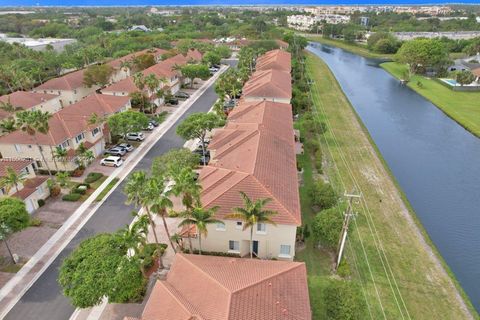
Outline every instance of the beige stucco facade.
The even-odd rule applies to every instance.
[[[48,89],[50,90],[44,89],[33,89],[33,92],[59,95],[59,99],[61,107],[65,107],[72,104],[77,102],[84,98],[90,94],[94,93],[100,87],[96,86],[93,86],[90,88],[84,86],[73,90],[60,90]]]
[[[61,99],[59,95],[58,97],[48,100],[45,101],[40,104],[34,106],[29,110],[39,110],[45,112],[54,113],[58,111],[62,108],[62,105],[60,101]]]
[[[295,253],[296,225],[275,225],[265,224],[260,228],[264,228],[264,231],[258,231],[255,225],[253,235],[254,242],[257,241],[258,257],[268,259],[293,260]],[[216,252],[225,252],[237,254],[243,257],[249,255],[250,233],[250,229],[243,231],[243,225],[241,221],[227,220],[223,220],[225,226],[213,224],[208,226],[208,233],[207,237],[202,236],[202,250]],[[192,241],[194,245],[198,250],[198,238]]]
[[[57,145],[69,151],[73,156],[75,151],[79,146],[82,141],[85,145],[88,141],[91,146],[89,149],[94,153],[95,157],[101,156],[105,148],[105,140],[101,126],[92,130],[84,131],[73,138],[69,138]],[[0,153],[3,158],[16,159],[33,159],[36,163],[37,167],[42,170],[46,170],[46,167],[43,161],[41,153],[37,146],[33,144],[8,144],[2,143],[0,146]],[[66,170],[70,171],[75,169],[78,167],[75,161],[74,156],[70,158],[69,161],[63,162],[58,159],[54,159],[53,154],[52,154],[56,146],[50,145],[40,145],[44,156],[50,170],[57,170],[61,171]]]

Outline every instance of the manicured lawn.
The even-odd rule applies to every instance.
[[[102,200],[105,196],[113,187],[117,183],[119,179],[118,178],[114,178],[100,193],[95,200],[97,202]]]
[[[375,53],[369,50],[366,46],[358,44],[352,43],[348,43],[341,40],[337,40],[325,38],[321,36],[314,35],[307,36],[307,40],[313,41],[332,46],[338,47],[350,52],[369,58],[375,58],[388,60],[392,60],[394,55],[390,54],[381,54]]]
[[[362,201],[353,205],[357,215],[352,221],[345,253],[345,258],[352,273],[351,278],[360,285],[371,315],[365,313],[365,319],[469,319],[467,308],[474,313],[471,305],[467,300],[467,307],[458,296],[458,291],[464,297],[464,292],[456,288],[456,284],[444,267],[443,261],[437,258],[436,254],[424,232],[417,224],[414,213],[409,210],[408,203],[403,202],[403,197],[372,143],[368,134],[359,121],[336,80],[325,64],[316,56],[308,55],[307,64],[307,71],[314,82],[311,88],[314,105],[314,115],[327,124],[327,133],[318,136],[326,163],[323,170],[338,193],[353,192],[362,194]],[[331,259],[329,255],[314,248],[309,239],[305,249],[297,254],[297,259],[307,263],[310,293],[315,319],[324,319],[324,308],[322,304],[322,289],[330,274]],[[304,222],[309,223],[313,215],[302,187],[301,191],[302,211]],[[311,178],[312,164],[306,155],[303,159],[305,174],[305,186]]]
[[[408,85],[408,86],[429,100],[449,116],[476,136],[480,137],[480,92],[460,92],[454,91],[434,80],[422,76],[414,75]],[[384,69],[397,78],[402,78],[402,74],[407,70],[407,66],[396,62],[386,62],[381,65]],[[418,86],[418,80],[422,83],[421,87]]]

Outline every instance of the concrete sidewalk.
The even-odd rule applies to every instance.
[[[38,251],[24,266],[0,291],[0,318],[6,317],[6,315],[53,261],[94,214],[97,210],[109,196],[137,165],[140,161],[147,153],[193,104],[216,80],[228,67],[224,65],[220,71],[202,85],[202,87],[198,90],[176,110],[157,128],[148,137],[131,155],[125,162],[124,166],[117,168],[97,190],[81,205],[65,223]],[[94,200],[98,195],[115,177],[120,179],[101,202],[95,203]]]

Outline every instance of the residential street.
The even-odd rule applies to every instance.
[[[10,311],[4,319],[41,320],[64,320],[69,318],[75,309],[61,292],[57,282],[58,270],[62,261],[83,239],[105,232],[113,232],[123,227],[131,222],[133,218],[131,214],[133,207],[124,205],[126,198],[122,192],[125,181],[123,181],[117,189],[113,192],[73,239],[38,279],[26,292],[16,305]],[[189,114],[195,112],[205,112],[209,110],[217,98],[212,85],[204,92],[171,128],[156,143],[153,147],[136,166],[134,170],[143,169],[149,169],[154,158],[173,148],[183,147],[184,141],[175,134],[176,126]],[[230,60],[228,64],[232,65],[237,62]]]

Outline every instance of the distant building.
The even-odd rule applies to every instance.
[[[131,27],[127,30],[130,31],[136,31],[149,32],[152,30],[150,29],[144,25],[135,25]]]
[[[16,37],[9,37],[5,34],[0,34],[0,40],[11,44],[18,43],[23,45],[33,50],[38,51],[42,51],[46,50],[48,46],[52,46],[54,50],[59,52],[64,50],[64,46],[75,43],[78,40],[74,39],[68,39],[46,38],[37,38],[39,39]]]
[[[369,17],[363,16],[361,17],[360,18],[360,24],[363,26],[368,26],[369,22]]]
[[[317,23],[325,22],[330,24],[334,24],[347,23],[350,21],[350,17],[346,15],[332,14],[321,14],[314,16],[298,15],[288,16],[287,19],[288,26],[295,29],[304,31],[309,30]]]

